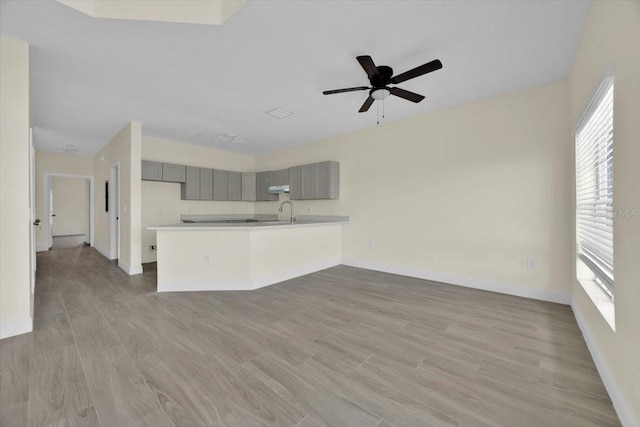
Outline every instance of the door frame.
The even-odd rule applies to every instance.
[[[94,176],[80,175],[60,173],[44,173],[44,213],[47,219],[42,222],[44,226],[48,241],[47,242],[47,251],[53,246],[52,229],[50,226],[51,192],[52,188],[52,177],[61,177],[85,179],[89,180],[89,235],[90,245],[94,247]]]
[[[108,201],[109,205],[109,219],[110,241],[109,260],[120,259],[121,238],[120,219],[119,221],[121,203],[120,178],[120,163],[118,162],[110,167],[109,172],[109,197]]]

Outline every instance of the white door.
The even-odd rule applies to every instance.
[[[120,205],[119,201],[120,197],[119,176],[119,169],[118,165],[111,167],[109,185],[109,202],[110,224],[110,259],[119,259],[120,255],[120,223],[119,219],[120,211]]]
[[[30,281],[31,289],[32,315],[33,313],[33,305],[36,275],[36,232],[35,227],[39,227],[40,220],[36,219],[35,188],[35,151],[33,141],[33,131],[31,128],[29,133],[30,141],[30,187],[30,222],[32,225],[30,228],[30,247],[31,269]]]
[[[48,248],[50,249],[53,245],[53,241],[52,237],[53,231],[53,222],[55,215],[53,209],[53,180],[51,176],[47,177],[48,189],[48,211],[49,209],[48,216]]]

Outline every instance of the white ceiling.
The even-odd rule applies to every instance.
[[[418,105],[392,96],[385,101],[386,122],[568,77],[589,7],[589,1],[540,1],[248,1],[222,26],[117,20],[92,18],[55,1],[2,1],[0,5],[0,32],[31,43],[32,114],[37,149],[55,151],[71,144],[84,153],[94,154],[130,120],[142,121],[144,134],[248,153],[262,153],[376,125],[376,105],[366,113],[357,113],[368,92],[356,92],[324,96],[321,91],[369,84],[355,57],[362,54],[371,55],[378,65],[392,65],[396,74],[437,58],[443,62],[443,69],[398,85],[427,97]],[[264,113],[278,106],[295,113],[286,119],[276,119]],[[217,135],[238,134],[246,141],[235,144],[218,140]]]

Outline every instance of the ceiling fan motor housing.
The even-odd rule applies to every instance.
[[[377,66],[376,68],[378,72],[372,76],[371,75],[370,82],[374,88],[378,88],[386,86],[393,75],[393,69],[388,66]]]

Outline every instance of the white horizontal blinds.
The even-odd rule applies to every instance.
[[[603,84],[589,106],[576,132],[576,218],[579,248],[581,257],[594,272],[601,283],[611,291],[613,290],[613,115],[613,82],[609,78]]]

